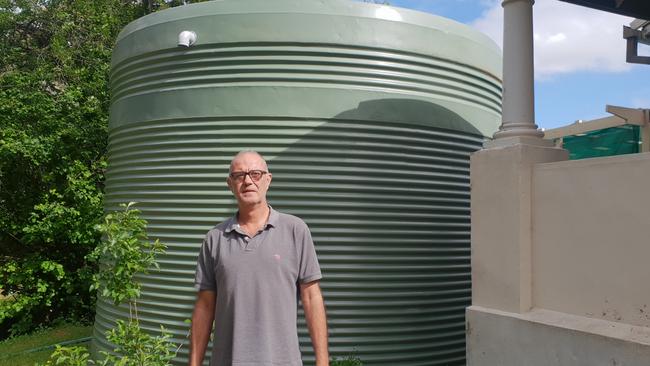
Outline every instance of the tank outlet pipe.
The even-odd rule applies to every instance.
[[[195,32],[185,30],[187,31],[182,31],[178,36],[178,46],[189,47],[193,45],[196,41],[197,40],[197,36]]]

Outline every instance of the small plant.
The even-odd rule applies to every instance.
[[[147,274],[151,267],[159,268],[154,256],[163,253],[166,247],[157,240],[152,243],[148,240],[146,229],[146,220],[139,218],[140,210],[130,208],[135,203],[131,201],[128,205],[120,204],[125,210],[107,214],[104,219],[104,223],[96,226],[97,230],[104,235],[104,240],[88,255],[91,261],[101,261],[100,270],[94,275],[91,290],[99,290],[101,296],[112,299],[115,305],[128,301],[130,306],[135,304],[136,300],[140,295],[141,284],[135,280],[135,273]]]
[[[151,267],[159,268],[154,256],[164,252],[165,246],[157,240],[149,242],[146,232],[146,220],[139,218],[140,210],[131,209],[132,203],[119,205],[125,210],[107,214],[103,224],[97,225],[96,229],[104,235],[104,239],[88,257],[93,261],[101,261],[99,272],[93,277],[92,289],[98,291],[99,295],[111,299],[116,306],[126,301],[129,306],[129,317],[127,321],[117,320],[116,327],[105,332],[107,339],[115,345],[113,353],[101,352],[104,358],[100,361],[92,360],[84,347],[58,347],[44,366],[85,366],[89,365],[112,366],[169,366],[178,351],[171,341],[171,336],[161,325],[161,335],[151,336],[140,328],[136,301],[140,296],[141,284],[134,279],[137,273],[148,273]]]
[[[334,358],[331,363],[330,361],[330,366],[363,366],[363,364],[359,357],[353,355],[349,355],[342,359]]]
[[[174,344],[170,341],[171,335],[161,326],[161,336],[152,336],[142,331],[137,320],[125,322],[118,319],[116,328],[107,331],[107,339],[117,346],[114,351],[117,355],[102,352],[105,358],[99,365],[106,366],[165,366],[171,364],[171,360],[175,357],[176,353],[173,349]]]
[[[50,358],[45,365],[50,366],[58,365],[73,366],[85,366],[89,364],[94,364],[95,362],[89,358],[90,356],[85,347],[78,346],[70,347],[64,347],[57,345],[55,351],[51,354]]]

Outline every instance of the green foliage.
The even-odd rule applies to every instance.
[[[37,308],[46,309],[52,306],[52,302],[58,298],[57,288],[66,287],[69,281],[61,264],[51,261],[30,258],[20,263],[13,261],[9,261],[0,268],[0,277],[4,278],[6,282],[1,286],[5,288],[19,288],[24,292],[29,292],[31,296],[23,296],[11,294],[8,299],[0,303],[0,321],[7,319],[14,319],[13,328],[17,333],[23,332],[31,328]]]
[[[117,345],[114,351],[117,356],[104,352],[102,352],[105,358],[99,364],[103,366],[163,366],[170,365],[172,360],[176,354],[173,349],[174,344],[170,341],[171,336],[161,325],[161,335],[153,337],[141,330],[137,321],[131,320],[127,322],[118,321],[116,328],[107,332],[107,339],[111,342]]]
[[[107,331],[107,340],[116,345],[112,353],[101,351],[103,358],[99,361],[93,360],[85,347],[66,347],[58,346],[43,366],[86,366],[90,365],[109,366],[169,366],[176,354],[174,350],[174,344],[170,341],[171,335],[161,325],[161,336],[152,336],[142,330],[135,318],[128,321],[117,321],[116,328]]]
[[[180,5],[182,0],[0,0],[0,296],[10,297],[9,301],[0,301],[0,339],[27,332],[61,318],[92,319],[95,297],[89,289],[97,265],[86,262],[86,257],[100,241],[100,233],[94,228],[101,220],[108,128],[110,56],[118,33],[128,23],[149,12]]]
[[[0,339],[32,330],[60,318],[91,319],[95,300],[89,289],[95,266],[86,262],[85,257],[97,245],[101,236],[93,227],[101,221],[109,97],[107,85],[111,51],[118,32],[127,23],[145,13],[139,3],[114,0],[0,0],[0,134],[0,295],[9,296],[13,301],[0,303]]]
[[[94,250],[88,257],[94,260],[101,259],[106,266],[93,276],[92,290],[99,289],[102,296],[112,299],[115,305],[127,301],[133,301],[140,296],[141,285],[134,277],[136,273],[147,273],[152,266],[159,267],[155,260],[156,255],[164,252],[165,246],[157,240],[151,242],[147,240],[146,221],[139,217],[140,211],[130,207],[135,203],[131,202],[127,205],[122,204],[124,211],[110,213],[106,215],[104,223],[96,226],[97,230],[106,237]]]
[[[22,232],[21,245],[15,250],[0,257],[0,292],[13,300],[8,302],[0,302],[0,339],[4,330],[13,335],[25,333],[42,324],[47,324],[58,318],[65,317],[79,319],[90,319],[94,303],[89,286],[95,266],[86,262],[85,256],[96,244],[101,236],[92,226],[98,222],[102,212],[102,195],[95,182],[96,178],[85,166],[78,162],[64,168],[66,185],[60,193],[55,187],[45,194],[41,202],[35,206],[26,221],[22,223]],[[105,162],[101,161],[97,165],[103,166]]]
[[[92,326],[79,323],[62,322],[50,328],[39,329],[27,335],[23,335],[11,338],[0,342],[0,360],[11,363],[16,363],[20,361],[18,357],[13,357],[9,355],[17,355],[30,350],[37,349],[52,345],[54,343],[69,341],[92,336]],[[0,365],[6,366],[1,361]],[[48,355],[52,353],[51,350]]]
[[[95,229],[103,214],[103,187],[107,148],[109,97],[108,79],[111,53],[118,33],[126,24],[147,13],[182,4],[174,0],[0,0],[0,296],[8,296],[12,301],[0,303],[0,340],[7,336],[24,333],[60,318],[92,319],[95,298],[89,289],[96,266],[86,261],[86,257],[100,241],[101,234]],[[57,265],[56,273],[46,268],[50,262]]]
[[[156,255],[164,253],[166,246],[157,240],[150,242],[146,232],[146,221],[140,217],[140,210],[130,208],[134,203],[120,205],[125,210],[107,214],[103,224],[97,225],[97,230],[104,234],[104,239],[89,256],[94,260],[101,259],[102,265],[99,272],[94,276],[92,288],[97,289],[101,296],[108,297],[117,305],[126,301],[129,302],[130,316],[127,322],[119,320],[115,328],[106,332],[107,339],[115,345],[114,354],[103,352],[104,358],[99,364],[106,366],[110,365],[121,366],[168,366],[177,353],[172,351],[174,344],[170,341],[171,336],[161,325],[161,336],[152,336],[143,331],[139,325],[136,300],[140,295],[141,284],[135,278],[135,274],[147,274],[152,267],[159,268],[155,259]]]
[[[55,351],[51,354],[50,359],[43,366],[57,366],[61,365],[70,366],[83,366],[95,364],[95,362],[90,359],[90,355],[85,347],[76,346],[74,347],[64,347],[57,344]]]
[[[44,363],[52,353],[51,349],[45,348],[55,343],[75,340],[92,335],[92,326],[78,324],[62,323],[46,329],[40,329],[27,335],[18,336],[0,342],[0,366],[33,366],[37,363]],[[89,343],[77,344],[83,347],[88,347]]]
[[[93,278],[92,288],[97,290],[101,296],[108,297],[117,305],[128,301],[130,313],[128,321],[118,320],[115,328],[107,331],[106,338],[115,345],[112,353],[102,352],[103,357],[101,361],[92,360],[85,350],[74,347],[58,347],[44,366],[84,366],[94,364],[105,366],[169,366],[176,353],[170,334],[161,326],[161,335],[153,336],[140,329],[136,301],[140,294],[140,285],[135,278],[136,274],[147,273],[153,267],[158,267],[154,256],[164,253],[165,245],[156,240],[151,243],[146,233],[146,221],[140,217],[140,210],[130,208],[134,203],[122,204],[123,211],[113,212],[106,215],[103,224],[97,225],[97,229],[105,237],[89,256],[90,261],[101,261],[99,272]]]
[[[342,359],[340,359],[334,358],[331,363],[330,361],[330,366],[363,366],[363,364],[359,357],[352,355],[350,355]]]

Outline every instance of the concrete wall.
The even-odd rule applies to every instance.
[[[471,222],[472,250],[472,301],[474,305],[514,312],[524,312],[532,307],[531,269],[532,231],[531,205],[532,175],[532,167],[540,163],[568,159],[568,153],[563,150],[520,144],[511,147],[487,149],[476,152],[471,158]]]
[[[470,366],[517,365],[549,366],[572,365],[618,365],[649,366],[650,360],[650,153],[567,162],[566,151],[541,145],[514,144],[509,146],[494,146],[475,153],[471,160],[472,198],[472,249],[473,305],[467,310],[467,359]]]
[[[535,307],[640,326],[650,327],[650,153],[614,157],[550,163],[535,165],[533,172],[533,265],[533,302]]]

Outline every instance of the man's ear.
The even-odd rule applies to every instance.
[[[231,184],[231,180],[230,177],[227,177],[226,182],[228,187],[230,191],[234,193],[233,188]]]

